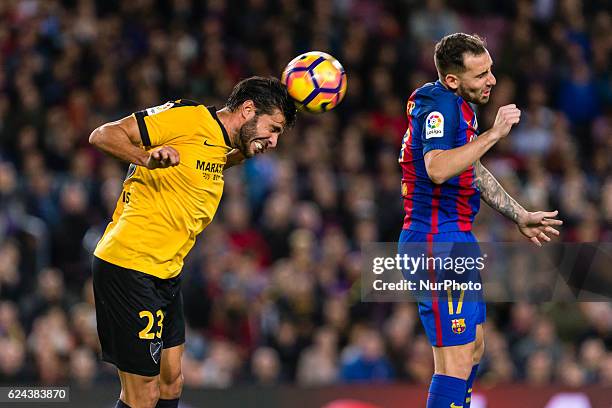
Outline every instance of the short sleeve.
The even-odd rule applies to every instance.
[[[149,147],[163,145],[180,136],[194,134],[198,132],[200,126],[198,106],[188,105],[177,101],[175,102],[168,102],[162,105],[150,108],[140,111],[134,113],[138,126],[142,142],[145,147]]]
[[[456,144],[456,137],[459,123],[458,112],[458,108],[454,100],[449,99],[434,100],[429,109],[426,110],[423,115],[423,127],[421,137],[423,148],[423,155],[432,150],[438,149],[443,150],[452,149]]]

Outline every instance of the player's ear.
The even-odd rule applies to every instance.
[[[243,102],[241,108],[241,114],[244,120],[247,121],[251,119],[256,115],[256,111],[255,106],[253,101],[249,99]]]
[[[459,85],[459,80],[458,76],[454,74],[449,73],[445,75],[444,80],[446,84],[450,89],[454,90],[458,89]]]

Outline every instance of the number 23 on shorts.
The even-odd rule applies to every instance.
[[[145,310],[139,312],[139,318],[147,318],[147,323],[145,328],[139,332],[139,339],[151,340],[156,337],[161,338],[163,327],[164,314],[160,308],[155,314],[158,318],[157,323],[159,330],[155,332],[151,332],[155,319],[153,313],[149,311]]]

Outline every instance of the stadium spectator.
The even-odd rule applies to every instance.
[[[303,386],[328,385],[333,383],[337,380],[338,372],[338,367],[337,363],[338,355],[337,345],[338,339],[336,332],[332,329],[328,327],[321,327],[313,334],[313,344],[301,353],[297,369],[297,383]]]
[[[253,379],[255,384],[263,386],[269,386],[277,384],[280,378],[281,362],[278,353],[272,348],[263,347],[255,350],[253,353],[251,361],[251,367]]]
[[[364,328],[356,327],[353,334],[353,341],[343,350],[341,359],[340,376],[341,381],[348,382],[382,382],[389,381],[394,378],[393,368],[384,353],[383,339],[379,333],[369,328]]]

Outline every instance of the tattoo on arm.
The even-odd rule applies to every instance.
[[[518,223],[518,219],[521,213],[525,212],[525,209],[512,198],[503,188],[490,172],[478,161],[474,164],[475,172],[475,183],[481,192],[482,199],[491,207],[513,221]]]

